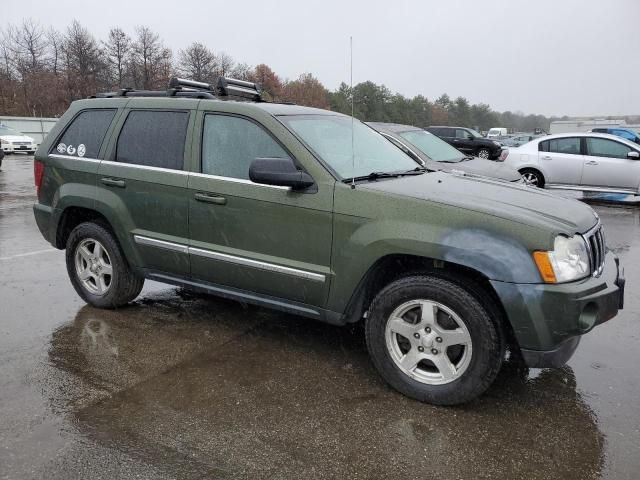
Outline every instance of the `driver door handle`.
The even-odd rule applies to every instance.
[[[219,205],[225,205],[227,201],[225,197],[215,195],[211,195],[203,193],[197,193],[193,197],[198,201]]]
[[[587,165],[598,165],[598,163],[599,162],[592,160],[585,163]]]

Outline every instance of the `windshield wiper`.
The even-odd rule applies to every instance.
[[[428,171],[425,167],[417,167],[410,170],[405,171],[387,172],[372,172],[366,175],[353,177],[354,178],[348,178],[341,180],[345,183],[349,183],[353,181],[364,181],[362,180],[373,181],[382,178],[394,178],[398,177],[416,175],[420,175]]]

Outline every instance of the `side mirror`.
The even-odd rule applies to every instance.
[[[301,190],[309,187],[314,184],[313,178],[305,172],[298,170],[292,160],[288,158],[257,158],[251,164],[249,170],[249,177],[252,182],[263,184],[290,187],[294,190]]]
[[[468,134],[467,137],[468,140],[472,140],[474,139],[473,135]]]
[[[628,152],[627,156],[629,159],[636,160],[640,159],[640,152],[636,151],[632,151]]]

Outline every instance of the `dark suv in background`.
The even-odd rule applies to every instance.
[[[470,154],[482,158],[494,160],[500,158],[502,151],[502,146],[499,142],[482,137],[479,133],[472,129],[461,127],[437,126],[432,126],[425,129],[438,136],[462,152]]]

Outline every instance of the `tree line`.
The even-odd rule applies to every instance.
[[[540,115],[493,111],[487,103],[471,104],[463,97],[451,99],[446,93],[432,101],[421,95],[409,98],[368,80],[351,88],[343,82],[336,91],[329,91],[312,73],[305,73],[292,80],[280,78],[266,63],[253,66],[236,61],[224,51],[216,51],[197,41],[176,53],[148,26],[140,26],[130,33],[118,27],[111,28],[106,39],[98,39],[76,19],[63,30],[45,27],[30,18],[19,24],[9,24],[0,33],[0,115],[56,117],[62,114],[72,101],[100,92],[129,87],[137,89],[165,89],[172,75],[215,84],[220,75],[260,83],[268,100],[289,102],[351,114],[351,99],[353,95],[354,116],[363,120],[401,123],[423,127],[431,125],[457,125],[485,130],[497,126],[511,128],[517,131],[531,131],[536,128],[548,129],[551,118]]]

